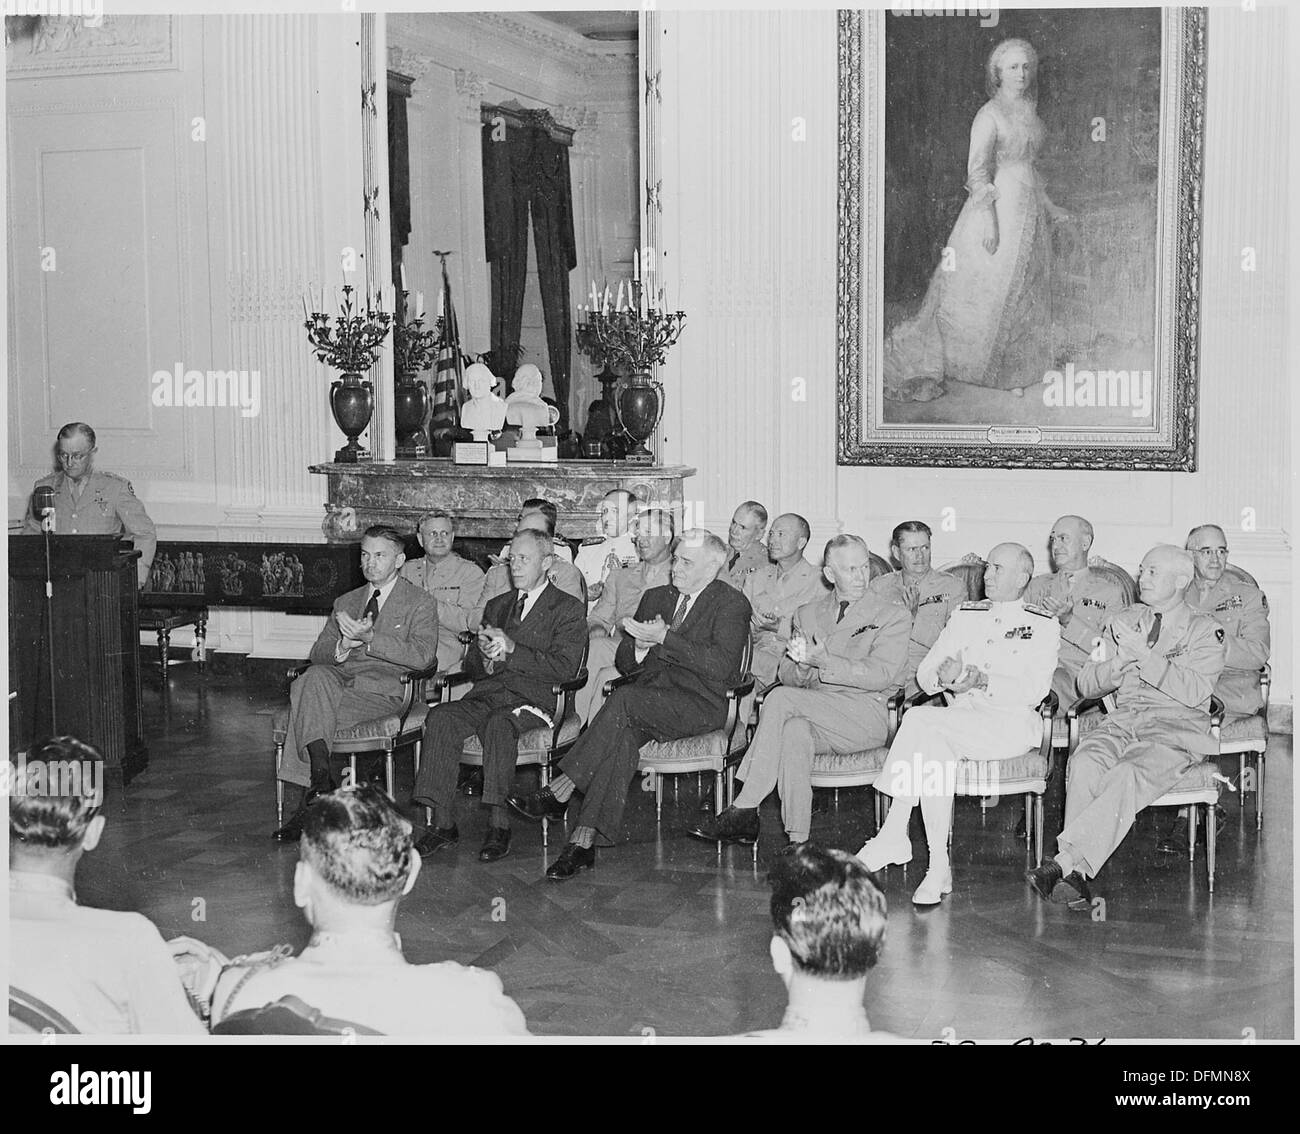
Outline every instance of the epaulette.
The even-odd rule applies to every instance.
[[[1040,616],[1048,618],[1057,617],[1044,608],[1032,603],[1024,603],[1024,609],[1028,612]]]
[[[602,535],[589,537],[582,540],[580,546],[593,546],[607,541],[608,537]]]
[[[992,600],[978,600],[968,601],[961,604],[958,609],[963,610],[989,610],[992,606]]]
[[[129,480],[125,477],[115,473],[105,470],[96,469],[92,471],[112,480],[119,481],[129,485]]]

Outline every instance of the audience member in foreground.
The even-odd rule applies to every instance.
[[[1224,631],[1213,618],[1186,605],[1182,593],[1193,578],[1192,556],[1184,549],[1159,544],[1143,558],[1138,579],[1141,602],[1111,617],[1100,648],[1104,656],[1083,666],[1076,683],[1085,698],[1116,692],[1116,709],[1082,739],[1067,768],[1065,824],[1057,838],[1059,854],[1025,875],[1039,896],[1084,912],[1091,908],[1092,897],[1088,884],[1123,841],[1138,813],[1168,791],[1190,769],[1218,749],[1210,730],[1209,701],[1224,664]]]
[[[912,898],[915,905],[936,905],[953,888],[948,845],[958,764],[963,758],[980,763],[980,777],[987,777],[989,795],[996,794],[997,762],[1021,755],[1040,741],[1041,723],[1035,707],[1049,693],[1061,636],[1059,621],[1045,610],[1026,603],[1022,597],[1033,573],[1033,556],[1021,545],[1004,542],[990,551],[985,572],[986,601],[964,603],[955,611],[916,673],[920,688],[931,695],[941,690],[951,695],[951,706],[924,705],[906,710],[876,787],[894,798],[881,831],[861,848],[859,856],[870,871],[912,860],[908,827],[911,811],[919,802],[929,849],[928,872]]]
[[[761,709],[758,727],[738,774],[745,784],[730,808],[688,833],[705,841],[752,842],[759,836],[759,806],[773,790],[779,790],[783,822],[790,842],[804,842],[809,838],[812,810],[812,762],[816,751],[850,753],[884,745],[889,730],[887,698],[901,683],[906,663],[910,622],[907,612],[868,590],[870,558],[866,543],[856,535],[842,534],[827,544],[825,574],[835,589],[800,607],[779,673],[780,685],[769,693]]]
[[[741,593],[719,577],[728,553],[724,542],[702,528],[684,532],[674,554],[671,585],[645,591],[635,616],[623,622],[628,636],[618,647],[616,662],[621,674],[633,676],[628,684],[616,688],[559,766],[563,773],[548,786],[528,795],[510,795],[507,802],[519,813],[533,820],[562,817],[575,790],[584,797],[567,846],[546,873],[551,880],[564,881],[595,864],[595,840],[611,846],[622,834],[623,811],[642,745],[649,741],[677,739],[721,728],[727,717],[726,688],[739,679],[749,630],[750,606]]]
[[[773,966],[787,987],[787,1007],[779,1028],[749,1034],[793,1042],[836,1040],[897,1041],[897,1036],[872,1031],[864,1006],[867,973],[876,963],[883,946],[887,922],[886,900],[861,863],[845,852],[804,844],[790,848],[778,858],[768,878],[773,891],[770,906],[773,931],[769,949]]]
[[[212,1024],[214,1031],[234,1014],[271,1005],[290,997],[331,1020],[390,1035],[499,1037],[528,1035],[522,1010],[505,994],[497,974],[448,962],[412,966],[405,958],[394,923],[401,898],[412,890],[422,862],[413,845],[413,828],[379,788],[366,785],[334,792],[315,801],[305,814],[292,895],[314,931],[307,947],[295,958],[272,957],[244,965],[234,961],[223,973],[213,996]]]
[[[9,806],[10,908],[9,987],[54,1009],[80,1034],[201,1034],[205,1030],[188,1001],[171,954],[155,926],[140,913],[103,910],[77,904],[74,877],[83,854],[96,848],[105,827],[102,805],[103,760],[97,750],[67,735],[34,746],[11,776]]]

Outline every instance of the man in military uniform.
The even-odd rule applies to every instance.
[[[121,534],[132,540],[141,557],[137,562],[138,584],[142,589],[147,582],[157,546],[155,527],[128,480],[115,474],[94,470],[94,455],[97,450],[94,430],[86,423],[74,422],[62,427],[57,435],[56,454],[61,470],[37,481],[35,488],[49,486],[54,489],[55,530],[58,535],[86,535]],[[27,532],[41,532],[41,519],[33,514],[30,499],[24,525]]]
[[[705,841],[756,841],[759,831],[759,806],[774,788],[779,790],[784,827],[791,843],[805,842],[809,837],[812,807],[811,764],[816,751],[851,753],[883,745],[888,733],[887,697],[900,686],[906,663],[910,620],[906,612],[869,591],[870,557],[866,543],[857,535],[836,535],[828,547],[824,572],[834,590],[799,607],[779,670],[781,685],[769,693],[762,707],[758,727],[738,774],[745,785],[731,807],[688,833]],[[777,522],[773,527],[772,546],[782,545]]]
[[[1140,603],[1109,618],[1098,660],[1090,660],[1078,674],[1079,693],[1095,698],[1115,691],[1117,707],[1083,738],[1068,764],[1065,824],[1057,838],[1059,854],[1025,876],[1038,895],[1085,912],[1093,902],[1088,884],[1122,842],[1139,811],[1167,792],[1188,770],[1216,751],[1208,714],[1210,698],[1224,665],[1224,629],[1209,616],[1189,607],[1182,594],[1194,576],[1192,557],[1185,549],[1160,544],[1143,558],[1139,578]]]
[[[641,561],[632,566],[617,568],[609,573],[599,600],[588,616],[589,637],[588,682],[575,698],[575,709],[584,722],[589,722],[603,703],[602,691],[604,683],[618,676],[615,660],[618,647],[625,636],[623,622],[634,615],[644,591],[671,583],[671,565],[675,523],[670,512],[650,508],[637,517],[635,527],[636,553]]]
[[[1034,707],[1049,693],[1060,641],[1060,623],[1043,609],[1025,602],[1023,597],[1033,572],[1033,558],[1024,546],[1004,542],[990,551],[985,572],[986,600],[960,604],[917,670],[917,683],[927,694],[942,691],[952,695],[949,707],[919,706],[905,712],[876,787],[895,798],[880,832],[857,852],[870,871],[908,862],[913,855],[907,829],[912,808],[920,803],[929,849],[929,868],[912,901],[918,905],[935,905],[953,888],[948,848],[957,763],[963,759],[986,763],[992,794],[996,794],[997,761],[1020,756],[1040,741],[1042,724]]]
[[[603,585],[611,571],[623,566],[630,566],[636,555],[634,524],[637,497],[626,489],[615,489],[605,494],[599,508],[601,534],[584,539],[581,543],[574,564],[586,580],[589,604],[594,606],[601,596]]]
[[[1060,620],[1062,628],[1060,652],[1052,686],[1063,709],[1078,698],[1075,682],[1080,669],[1088,662],[1110,616],[1129,604],[1123,587],[1116,579],[1089,565],[1088,553],[1093,543],[1093,527],[1087,520],[1077,516],[1067,515],[1059,518],[1054,525],[1049,540],[1049,550],[1053,571],[1038,576],[1032,580],[1026,593],[1026,601],[1046,609]]]
[[[728,554],[719,578],[739,590],[743,590],[745,579],[750,573],[763,567],[768,563],[767,549],[762,540],[768,520],[767,510],[762,504],[751,500],[743,503],[737,508],[730,523],[728,535]]]
[[[425,553],[424,558],[407,561],[401,569],[401,576],[434,597],[437,603],[440,631],[437,652],[437,664],[440,669],[448,669],[462,659],[465,649],[458,639],[458,634],[469,629],[469,621],[478,608],[484,584],[484,572],[477,566],[452,551],[454,539],[454,519],[446,510],[434,509],[422,516],[417,530],[419,542]]]
[[[553,502],[542,498],[529,498],[522,503],[517,520],[516,531],[526,526],[523,521],[528,515],[539,514],[545,517],[548,532],[554,541],[554,554],[557,559],[572,565],[573,555],[566,539],[557,535],[558,510]],[[503,561],[509,556],[511,544],[507,542],[501,549],[498,558]]]
[[[913,520],[899,524],[891,534],[890,553],[902,570],[880,575],[869,584],[872,593],[904,609],[912,620],[908,656],[903,682],[907,696],[912,697],[919,692],[916,676],[917,669],[940,634],[950,614],[968,596],[964,583],[952,575],[933,569],[931,563],[931,530],[925,522]]]
[[[1187,537],[1186,548],[1192,555],[1194,576],[1183,597],[1189,607],[1212,617],[1225,631],[1225,664],[1214,691],[1229,714],[1252,715],[1263,707],[1259,676],[1260,670],[1269,659],[1271,646],[1267,598],[1255,585],[1228,571],[1228,546],[1223,530],[1215,525],[1204,525],[1192,530]]]
[[[774,521],[768,534],[767,555],[770,562],[746,576],[742,589],[752,608],[751,624],[753,643],[752,673],[759,682],[766,685],[774,682],[791,633],[795,614],[802,606],[826,595],[821,572],[803,556],[811,535],[807,521],[797,514],[784,514]]]

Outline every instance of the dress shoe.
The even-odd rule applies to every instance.
[[[866,842],[857,853],[857,857],[863,862],[869,872],[874,873],[891,864],[903,865],[911,861],[912,853],[910,841],[889,845],[878,835]]]
[[[297,810],[283,826],[274,831],[272,837],[281,842],[297,842],[301,838],[303,821],[308,807],[331,789],[311,789],[306,793],[302,802]]]
[[[494,827],[489,827],[478,856],[480,862],[495,862],[507,856],[509,852],[511,833],[510,828]]]
[[[950,867],[930,868],[921,883],[913,894],[912,901],[915,906],[931,906],[940,904],[944,895],[952,892],[952,876]]]
[[[1027,881],[1038,895],[1044,900],[1052,900],[1055,887],[1063,880],[1063,873],[1059,864],[1053,859],[1048,859],[1041,865],[1026,872],[1025,877]]]
[[[704,814],[713,815],[715,811],[714,793],[712,787],[705,787],[700,793],[698,807],[698,811]]]
[[[1188,843],[1188,821],[1185,815],[1179,813],[1169,832],[1158,840],[1156,850],[1159,855],[1178,855],[1187,853]],[[1215,806],[1216,837],[1221,834],[1226,823],[1227,811],[1220,805]],[[1198,842],[1204,843],[1206,835],[1203,823],[1198,828]]]
[[[1055,884],[1051,894],[1051,901],[1066,905],[1070,909],[1077,912],[1088,912],[1092,906],[1092,896],[1087,882],[1078,871],[1073,871]]]
[[[595,859],[595,848],[582,848],[573,843],[567,843],[558,859],[546,870],[546,877],[551,880],[564,881],[573,877],[583,869],[590,869],[594,867]]]
[[[687,832],[690,837],[710,842],[735,843],[751,845],[757,841],[760,828],[759,814],[757,808],[740,809],[732,805],[714,818],[703,823]]]
[[[458,827],[454,824],[446,828],[428,828],[425,833],[415,845],[416,852],[423,858],[427,857],[444,848],[456,846],[459,840]]]
[[[543,787],[536,791],[528,794],[511,793],[507,797],[507,804],[519,814],[531,820],[554,819],[562,819],[567,811],[567,802],[562,803],[556,799],[549,787]]]

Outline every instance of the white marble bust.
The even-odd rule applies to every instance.
[[[513,391],[506,401],[506,419],[508,423],[520,426],[521,434],[517,448],[542,448],[541,443],[536,436],[536,429],[556,425],[560,416],[560,409],[545,402],[541,397],[543,379],[540,370],[534,364],[524,364],[517,369],[513,381]]]
[[[461,427],[472,431],[475,441],[488,441],[490,432],[500,431],[505,423],[508,404],[493,391],[498,379],[485,364],[475,363],[466,369],[464,380],[471,397],[461,409]]]

